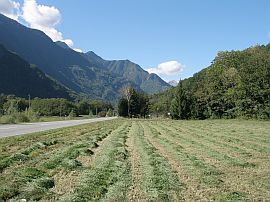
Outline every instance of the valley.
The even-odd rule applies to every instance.
[[[0,0],[0,202],[31,202],[35,201],[50,202],[58,201],[67,202],[176,202],[180,201],[195,202],[258,202],[270,201],[270,55],[269,0],[253,1],[180,1],[98,1]]]

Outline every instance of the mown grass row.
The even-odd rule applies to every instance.
[[[144,136],[144,131],[140,123],[136,122],[133,122],[133,126],[131,129],[131,134],[132,142],[136,151],[139,163],[139,172],[140,177],[139,188],[140,196],[139,201],[177,201],[182,200],[181,192],[184,188],[178,180],[177,175],[173,171],[170,165],[165,158],[160,155],[155,147],[150,143],[147,140]]]
[[[245,121],[237,121],[237,125],[231,121],[210,121],[132,120],[119,119],[110,121],[89,124],[22,136],[0,139],[0,201],[18,201],[24,197],[28,201],[179,201],[183,200],[190,201],[266,201],[270,198],[269,141],[263,140],[270,136],[270,128],[264,122],[252,127]]]
[[[98,147],[98,143],[108,136],[113,130],[121,124],[121,122],[110,121],[106,125],[103,123],[93,123],[71,128],[67,128],[54,131],[50,134],[49,132],[45,132],[46,139],[45,140],[42,133],[35,134],[27,136],[30,139],[25,142],[32,142],[29,146],[19,138],[9,138],[2,140],[7,146],[9,140],[12,145],[14,140],[23,143],[18,145],[18,153],[8,155],[4,158],[1,157],[0,162],[2,169],[0,180],[0,200],[17,199],[24,198],[34,200],[57,198],[57,194],[53,193],[50,188],[55,187],[54,175],[63,169],[70,173],[73,170],[83,170],[82,164],[76,158],[81,155],[88,156],[94,155],[92,149]],[[50,186],[45,181],[47,180]],[[26,137],[22,137],[23,140]]]
[[[204,131],[208,131],[209,128],[205,128],[201,131],[196,129],[195,125],[193,126],[194,130],[191,129],[192,125],[187,122],[165,121],[154,121],[146,124],[152,130],[153,138],[166,148],[167,152],[175,158],[178,158],[179,164],[185,167],[192,177],[198,180],[201,185],[202,192],[207,192],[207,188],[214,190],[210,192],[209,199],[220,200],[246,201],[253,200],[263,200],[270,196],[270,191],[266,188],[270,186],[265,179],[270,177],[270,173],[267,169],[267,163],[269,167],[269,156],[265,150],[263,149],[264,145],[260,147],[258,146],[257,150],[249,150],[250,156],[240,152],[245,150],[247,142],[245,144],[241,144],[239,150],[226,143],[223,144],[218,137],[212,137],[210,132],[205,138]],[[228,130],[218,131],[226,136],[232,128],[230,128],[230,122],[228,122]],[[209,166],[219,171],[213,175],[207,171]],[[189,160],[194,160],[196,163],[188,165]],[[183,156],[190,157],[188,162]],[[190,130],[185,129],[190,126]],[[261,150],[264,152],[257,152]],[[255,125],[254,127],[259,127]]]
[[[223,148],[235,153],[239,154],[245,157],[249,157],[250,155],[250,149],[244,148],[242,143],[241,147],[238,143],[239,141],[236,140],[236,136],[235,138],[231,138],[226,136],[219,136],[215,133],[211,131],[208,130],[210,129],[203,129],[199,127],[193,127],[193,129],[190,128],[186,126],[176,124],[172,123],[165,123],[165,125],[170,127],[170,129],[177,132],[177,134],[185,134],[194,138],[198,141],[203,141],[210,144],[221,146]]]
[[[13,164],[22,164],[28,161],[32,161],[31,163],[36,160],[39,163],[42,157],[45,158],[52,158],[53,155],[60,156],[54,153],[62,153],[68,146],[73,147],[74,141],[77,144],[81,144],[86,141],[90,138],[90,142],[97,142],[106,137],[110,130],[104,126],[104,128],[95,126],[89,131],[87,131],[87,126],[83,126],[74,128],[69,128],[60,130],[52,131],[51,134],[47,132],[30,135],[26,141],[22,141],[26,138],[25,137],[21,137],[7,138],[6,141],[12,140],[12,145],[17,141],[17,148],[14,155],[10,152],[4,156],[1,157],[0,162],[0,172],[4,172],[2,171]],[[47,137],[45,139],[43,135]],[[114,125],[110,126],[113,127]]]
[[[222,137],[223,137],[231,138],[237,142],[260,143],[270,143],[269,137],[270,137],[269,131],[270,129],[269,122],[265,121],[259,121],[261,122],[256,121],[238,120],[228,120],[224,121],[220,120],[213,120],[211,121],[195,121],[197,122],[192,121],[191,120],[189,124],[184,124],[184,127],[189,128],[191,131],[193,128],[197,129],[211,132],[212,134],[216,134]]]
[[[237,129],[230,126],[226,128],[226,127],[215,128],[211,127],[207,128],[207,127],[202,128],[197,125],[198,126],[188,125],[181,125],[181,128],[183,128],[190,133],[196,134],[200,134],[204,133],[204,134],[209,136],[213,139],[220,140],[220,144],[221,142],[228,144],[225,146],[234,147],[231,145],[235,145],[234,149],[237,149],[238,147],[248,149],[246,150],[251,150],[256,151],[262,153],[267,152],[265,153],[270,153],[270,148],[268,147],[270,139],[270,135],[267,136],[269,137],[261,138],[262,132],[259,128],[257,131],[255,129],[251,130],[243,129],[237,130]],[[175,124],[176,127],[179,128],[180,124]]]
[[[104,149],[96,156],[92,166],[88,169],[78,185],[77,185],[73,194],[65,197],[61,200],[66,201],[127,201],[127,196],[128,190],[131,185],[131,181],[130,166],[128,159],[128,153],[125,147],[128,131],[129,133],[130,124],[126,123],[120,127],[116,130],[114,130],[108,138],[106,145],[103,145]]]
[[[216,168],[215,165],[209,164],[195,154],[190,153],[190,150],[185,150],[185,144],[179,144],[174,141],[165,137],[169,134],[163,132],[159,129],[160,125],[153,125],[155,124],[147,125],[151,131],[152,136],[159,144],[163,146],[172,157],[173,158],[178,160],[180,166],[184,167],[184,168],[189,175],[197,181],[186,185],[189,187],[192,186],[197,186],[197,190],[202,198],[199,200],[237,200],[248,200],[246,193],[236,190],[235,191],[229,187],[224,182],[224,171]]]
[[[205,156],[207,156],[216,160],[218,160],[223,163],[227,163],[235,166],[248,167],[255,167],[255,164],[246,161],[236,157],[234,157],[234,154],[230,152],[231,151],[227,148],[231,148],[225,143],[220,143],[215,140],[212,140],[212,138],[206,138],[201,135],[195,135],[188,132],[184,131],[179,132],[179,128],[178,130],[169,126],[161,126],[158,128],[164,132],[165,130],[168,138],[172,138],[176,140],[181,141],[182,144],[186,146],[192,147],[194,151],[198,152],[199,151]]]
[[[150,129],[153,138],[154,138],[179,160],[179,164],[182,164],[189,172],[193,177],[197,179],[202,183],[204,183],[210,186],[216,186],[222,183],[224,181],[220,178],[223,173],[221,172],[223,171],[218,170],[214,167],[208,164],[201,159],[200,159],[195,155],[186,150],[185,145],[185,143],[181,144],[178,143],[174,141],[174,140],[167,137],[170,134],[166,131],[163,131],[159,128],[162,126],[152,125],[154,124],[150,125],[146,124]]]

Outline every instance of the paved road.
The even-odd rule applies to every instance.
[[[45,131],[47,130],[61,128],[71,126],[94,122],[114,119],[117,117],[111,117],[109,118],[95,118],[91,119],[75,120],[62,121],[48,122],[29,123],[21,124],[14,124],[0,125],[0,138],[5,137],[20,135],[36,132]]]

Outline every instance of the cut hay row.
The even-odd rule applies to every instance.
[[[270,197],[270,122],[235,120],[178,121],[166,120],[133,120],[117,119],[109,121],[101,122],[31,134],[23,136],[4,138],[0,139],[0,201],[18,201],[23,198],[29,201],[267,201]]]

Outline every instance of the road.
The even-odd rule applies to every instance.
[[[78,120],[59,121],[51,122],[40,122],[34,123],[14,124],[10,124],[0,125],[0,138],[5,137],[20,135],[36,132],[44,131],[54,129],[72,126],[88,123],[109,120],[117,118],[115,117],[111,117],[109,118],[97,118]]]

